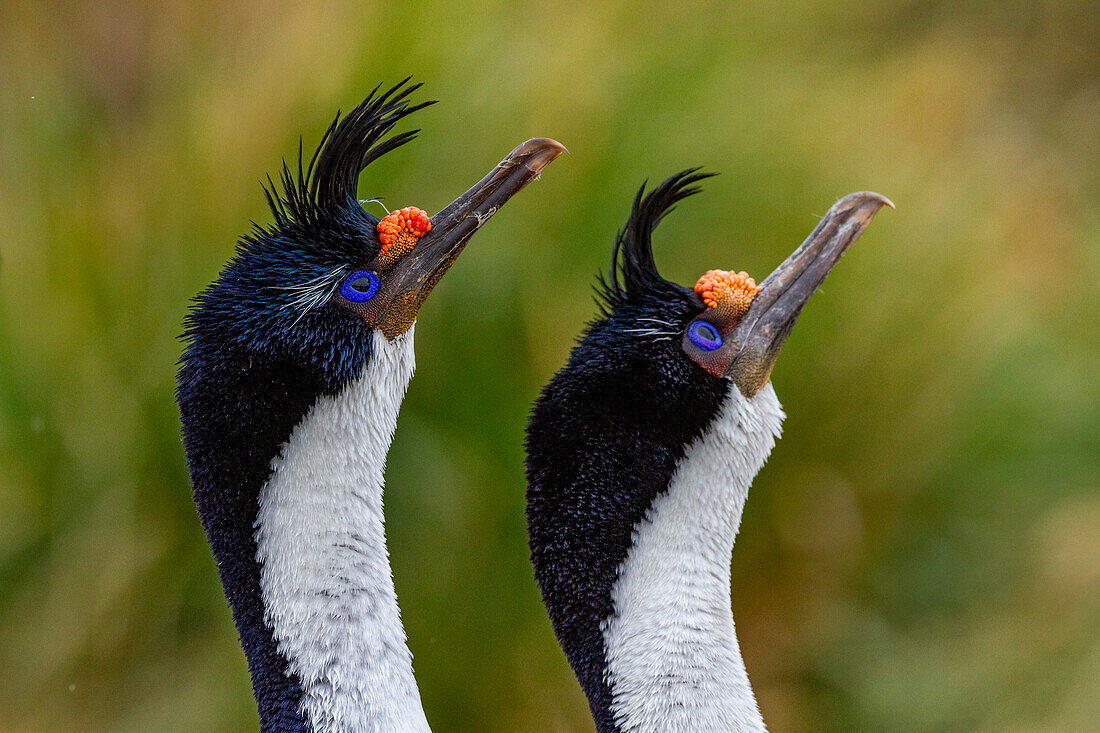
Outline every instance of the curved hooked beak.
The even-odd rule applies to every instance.
[[[418,240],[412,250],[387,273],[383,289],[389,291],[385,306],[377,315],[375,325],[389,340],[405,332],[415,319],[421,305],[461,252],[472,235],[505,203],[529,183],[537,178],[550,163],[567,150],[557,141],[547,138],[536,138],[524,142],[513,150],[480,181],[431,218],[432,229]]]
[[[767,383],[781,348],[805,305],[848,248],[865,230],[876,213],[884,206],[895,208],[889,199],[872,191],[848,194],[832,207],[802,245],[761,284],[761,290],[753,300],[749,309],[733,331],[730,340],[737,345],[735,354],[724,374],[731,378],[745,397],[751,397]]]

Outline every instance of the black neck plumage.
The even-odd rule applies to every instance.
[[[287,671],[287,660],[279,651],[265,618],[254,532],[259,493],[271,474],[271,463],[298,424],[320,396],[335,394],[351,379],[358,375],[369,356],[369,341],[360,337],[347,340],[341,358],[302,364],[290,359],[236,348],[216,330],[196,329],[181,363],[177,396],[181,412],[184,442],[195,500],[248,661],[263,731],[307,731],[299,706],[302,691],[298,680]]]
[[[644,357],[607,364],[609,350],[598,345],[607,322],[595,326],[587,339],[573,351],[568,365],[546,386],[535,407],[528,428],[528,501],[527,514],[531,555],[537,579],[557,637],[587,696],[599,732],[618,732],[612,713],[601,625],[613,612],[612,588],[631,546],[632,532],[657,497],[666,492],[686,446],[701,435],[715,416],[728,385],[691,365],[655,365]]]

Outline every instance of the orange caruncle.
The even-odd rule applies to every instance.
[[[747,311],[752,301],[761,289],[746,272],[732,272],[721,270],[711,270],[704,274],[697,282],[694,288],[709,308],[719,309],[729,316],[739,318]]]
[[[382,245],[379,257],[385,265],[391,265],[406,255],[418,239],[428,233],[432,227],[429,217],[424,211],[416,207],[406,207],[389,213],[379,221],[376,228]]]

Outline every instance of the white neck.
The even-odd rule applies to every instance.
[[[391,342],[375,330],[372,355],[362,374],[334,397],[321,397],[293,432],[272,466],[272,474],[260,494],[255,533],[265,614],[279,648],[302,687],[301,709],[312,729],[317,732],[360,731],[428,731],[397,602],[386,545],[383,509],[383,472],[401,403],[414,370],[413,329]]]
[[[750,685],[737,640],[730,604],[730,558],[751,481],[764,463],[780,434],[783,412],[770,383],[749,401],[733,385],[721,411],[706,433],[686,450],[670,483],[668,492],[659,496],[634,531],[632,545],[612,591],[614,611],[602,626],[614,718],[621,730],[672,733],[682,731],[765,731],[765,726]]]

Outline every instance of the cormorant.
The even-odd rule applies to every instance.
[[[186,328],[177,393],[193,493],[246,654],[263,731],[427,731],[395,594],[384,533],[383,472],[398,413],[414,369],[413,327],[420,306],[478,228],[565,149],[552,139],[532,139],[516,148],[483,179],[432,218],[411,206],[378,219],[357,201],[358,175],[369,163],[414,138],[416,131],[387,136],[397,122],[426,104],[411,104],[408,96],[419,87],[405,81],[385,92],[375,89],[362,104],[332,124],[307,167],[300,156],[296,174],[284,164],[280,184],[265,187],[275,223],[254,227],[215,281],[196,297]]]
[[[692,169],[669,178],[647,195],[643,185],[615,245],[609,276],[600,278],[601,315],[587,327],[565,366],[542,391],[529,420],[527,440],[527,515],[532,563],[556,635],[585,693],[599,733],[765,730],[738,646],[730,604],[730,558],[749,487],[778,438],[784,414],[769,379],[773,365],[802,308],[839,259],[889,200],[872,192],[854,193],[836,202],[803,244],[759,286],[744,272],[709,271],[692,289],[667,281],[657,272],[651,246],[652,231],[677,202],[696,192],[703,175]]]

